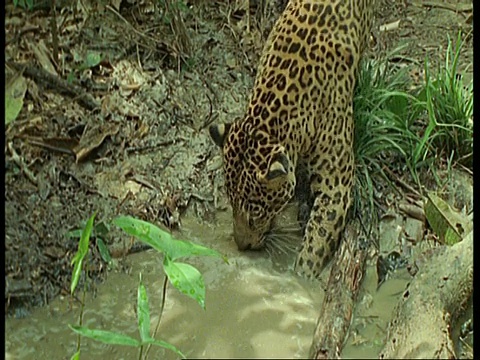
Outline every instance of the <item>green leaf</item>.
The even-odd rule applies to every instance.
[[[185,12],[191,11],[190,10],[186,4],[182,1],[177,1],[175,5],[176,6],[178,10]]]
[[[392,113],[393,113],[400,118],[406,118],[406,114],[408,107],[408,98],[399,94],[394,94],[388,102],[388,107]]]
[[[181,292],[197,301],[202,308],[205,309],[205,286],[202,274],[194,267],[188,264],[171,261],[168,256],[164,256],[164,270],[171,284]]]
[[[165,14],[164,14],[162,19],[165,25],[170,25],[171,23],[171,19],[169,15]]]
[[[72,274],[71,289],[71,294],[73,294],[78,283],[80,277],[83,260],[87,253],[88,253],[89,241],[93,226],[94,219],[96,215],[96,211],[89,219],[82,232],[79,243],[79,247],[76,254],[72,260],[71,264],[74,264],[74,270]]]
[[[141,339],[144,343],[147,340],[151,339],[150,330],[150,315],[148,302],[148,298],[145,286],[144,286],[142,282],[141,275],[140,273],[140,283],[138,288],[137,297],[137,307],[138,327]]]
[[[79,243],[79,248],[78,250],[82,256],[82,258],[87,254],[89,246],[89,242],[93,227],[94,220],[96,215],[96,212],[94,212],[87,222],[82,232]]]
[[[72,84],[75,78],[75,74],[72,72],[70,72],[67,77],[67,82],[68,84]]]
[[[173,260],[187,256],[213,256],[221,258],[226,262],[228,262],[226,258],[216,251],[187,241],[183,241],[174,239],[171,234],[148,222],[144,221],[128,216],[120,216],[113,220],[114,223],[129,234],[136,237],[141,241],[149,245],[158,251],[163,253],[170,257]]]
[[[102,57],[100,53],[94,52],[92,52],[87,54],[86,59],[84,65],[87,68],[91,68],[95,67],[102,61]]]
[[[73,355],[72,354],[71,360],[80,360],[80,350],[78,351]]]
[[[26,90],[27,90],[27,84],[23,76],[20,75],[5,85],[5,124],[9,124],[11,122],[16,119],[21,110],[23,106],[23,102]]]
[[[109,231],[110,231],[110,226],[105,221],[101,221],[101,222],[96,223],[94,229],[95,235],[102,237],[106,237],[107,236]]]
[[[142,345],[138,340],[128,336],[121,334],[113,332],[88,328],[76,325],[69,324],[69,327],[75,332],[80,335],[106,344],[138,347]]]
[[[82,234],[83,229],[75,229],[70,231],[65,234],[67,238],[80,238]]]
[[[15,7],[20,7],[24,9],[32,10],[33,6],[33,0],[13,0],[13,3]]]
[[[112,258],[107,247],[105,243],[101,238],[97,236],[96,239],[96,241],[98,249],[103,261],[104,261],[108,264],[110,264],[112,260]]]
[[[83,258],[78,260],[74,262],[74,268],[72,273],[71,288],[71,294],[73,295],[74,292],[78,284],[81,274],[82,267],[83,263]]]
[[[174,352],[180,356],[181,358],[185,359],[186,357],[184,354],[173,345],[167,342],[160,340],[156,340],[152,338],[145,341],[144,340],[144,344],[151,344],[165,348],[170,350]]]

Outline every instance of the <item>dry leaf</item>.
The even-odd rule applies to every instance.
[[[77,163],[82,160],[86,157],[95,149],[101,145],[105,139],[109,136],[115,135],[119,130],[119,123],[108,123],[97,126],[91,128],[84,132],[80,141],[79,145],[74,148],[73,150],[76,155],[76,161]]]
[[[49,56],[49,52],[44,43],[43,40],[37,43],[29,43],[38,61],[44,70],[52,74],[53,75],[57,75],[57,73],[54,66],[51,61]]]
[[[469,221],[469,219],[458,212],[453,210],[447,203],[433,193],[429,193],[427,196],[428,200],[425,205],[425,214],[428,221],[433,230],[439,237],[442,242],[448,245],[453,245],[459,241],[469,232],[473,229],[473,222]]]

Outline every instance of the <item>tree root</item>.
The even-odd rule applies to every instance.
[[[450,358],[455,358],[454,345],[450,335],[451,324],[461,314],[473,293],[473,230],[460,242],[450,247],[446,246],[441,248],[433,254],[418,272],[403,294],[394,311],[394,316],[388,327],[386,345],[379,355],[381,359],[392,358],[427,358],[431,359]]]

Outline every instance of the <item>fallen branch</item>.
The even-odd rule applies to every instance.
[[[446,245],[433,254],[418,272],[404,293],[394,311],[394,316],[389,325],[386,344],[380,355],[380,359],[393,358],[427,358],[431,359],[456,358],[453,342],[450,335],[450,324],[458,318],[473,293],[473,230],[460,242],[450,247]]]
[[[40,68],[17,63],[10,61],[6,63],[17,71],[22,72],[24,76],[29,77],[37,83],[53,90],[63,95],[73,98],[77,101],[79,105],[89,110],[93,110],[100,107],[100,104],[89,94],[84,91],[84,89],[76,85],[69,83],[63,79]]]
[[[312,345],[310,351],[310,358],[318,359],[339,358],[344,343],[347,336],[357,295],[359,291],[363,277],[365,268],[365,261],[367,253],[366,248],[361,247],[360,236],[360,223],[356,220],[347,224],[340,247],[335,257],[328,283],[327,289],[315,330]]]

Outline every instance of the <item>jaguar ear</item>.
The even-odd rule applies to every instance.
[[[274,179],[288,175],[288,171],[290,163],[290,161],[286,155],[283,151],[282,153],[275,154],[270,164],[269,168],[265,177],[266,180],[270,181]]]
[[[217,146],[222,147],[227,137],[231,127],[230,123],[226,124],[215,124],[210,126],[209,129],[209,133],[211,137]]]

